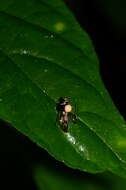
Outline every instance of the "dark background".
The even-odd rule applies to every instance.
[[[85,29],[90,36],[92,40],[97,54],[99,58],[100,63],[101,75],[106,87],[108,90],[115,104],[126,120],[126,94],[125,90],[126,68],[126,62],[125,45],[126,41],[125,18],[123,21],[122,17],[118,19],[113,17],[113,11],[108,13],[108,9],[97,0],[87,0],[89,1],[81,0],[64,0],[67,4],[72,10],[81,26]],[[36,187],[32,175],[32,164],[36,162],[51,163],[49,164],[58,167],[62,172],[66,172],[77,177],[83,176],[99,183],[104,183],[104,180],[100,179],[96,176],[68,168],[61,163],[55,160],[45,151],[38,147],[33,143],[25,137],[20,134],[14,129],[9,125],[1,121],[0,124],[0,175],[1,173],[0,182],[0,189],[6,189],[11,188],[20,190],[24,188],[28,190],[36,189]],[[118,15],[120,15],[119,11],[115,12]],[[122,10],[120,5],[120,11]],[[105,182],[106,184],[109,182]]]

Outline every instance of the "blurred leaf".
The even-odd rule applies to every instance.
[[[68,190],[93,190],[116,190],[125,189],[126,187],[126,180],[116,176],[109,173],[105,173],[100,175],[87,175],[84,173],[82,174],[75,171],[76,172],[73,172],[69,170],[64,170],[64,168],[57,168],[51,165],[43,164],[41,162],[41,164],[35,167],[34,166],[33,174],[33,178],[38,189],[39,190],[60,190],[58,189],[65,190],[63,189]]]
[[[32,140],[45,149],[58,160],[62,161],[70,167],[94,173],[108,170],[118,174],[118,175],[126,177],[126,127],[125,122],[116,109],[104,87],[99,75],[99,68],[97,58],[87,34],[80,28],[71,14],[62,1],[56,0],[47,1],[43,0],[36,1],[32,0],[30,1],[2,0],[0,8],[0,48],[1,52],[0,57],[0,118],[10,122],[13,126]],[[74,111],[78,118],[77,124],[70,123],[68,133],[64,133],[56,123],[57,114],[55,109],[58,98],[64,96],[69,97],[74,108]]]
[[[104,190],[108,189],[109,190],[106,184],[102,184],[100,180],[100,183],[98,180],[96,181],[92,178],[85,177],[87,176],[85,175],[81,176],[77,174],[73,174],[69,172],[70,173],[61,170],[57,170],[53,168],[49,168],[48,166],[38,166],[35,170],[33,176],[34,174],[34,178],[37,188],[38,186],[38,190],[60,190],[58,189],[65,190],[63,189],[68,190]]]

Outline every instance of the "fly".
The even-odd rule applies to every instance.
[[[76,119],[76,115],[72,113],[72,106],[69,102],[69,99],[65,97],[63,98],[62,96],[60,99],[59,97],[59,102],[57,104],[56,109],[58,113],[58,122],[64,132],[68,132],[68,124],[71,119],[74,123]]]

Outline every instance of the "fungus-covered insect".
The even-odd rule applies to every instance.
[[[68,124],[70,120],[74,121],[75,123],[76,118],[75,114],[72,113],[72,106],[73,105],[69,104],[69,99],[65,97],[66,98],[61,98],[63,97],[59,98],[59,102],[57,104],[56,109],[58,113],[58,122],[62,128],[64,132],[68,132]]]

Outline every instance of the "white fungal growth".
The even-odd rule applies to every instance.
[[[79,149],[80,151],[84,152],[85,151],[85,147],[81,145],[80,144]]]
[[[77,143],[76,142],[76,139],[68,133],[67,134],[68,140],[73,144]]]
[[[64,109],[65,109],[65,112],[71,112],[72,110],[72,106],[70,105],[66,105]]]

